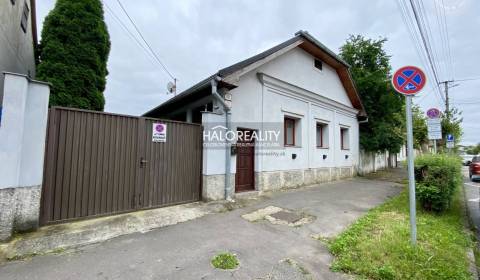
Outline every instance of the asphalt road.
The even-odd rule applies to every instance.
[[[480,181],[472,182],[468,177],[468,167],[464,167],[463,172],[464,170],[464,183],[465,195],[467,202],[469,216],[471,223],[475,229],[475,232],[478,239],[480,236]]]
[[[287,258],[293,260],[310,273],[313,279],[350,279],[344,275],[332,272],[330,268],[332,258],[325,244],[311,236],[334,237],[371,208],[380,204],[390,197],[399,193],[402,187],[397,184],[385,181],[356,178],[354,179],[285,192],[278,192],[247,207],[223,213],[208,215],[198,219],[144,233],[131,234],[113,239],[109,241],[84,247],[75,252],[52,255],[38,256],[27,260],[10,262],[0,266],[0,279],[196,279],[304,279],[277,265]],[[311,223],[297,227],[275,224],[265,221],[249,222],[240,216],[268,206],[275,206],[294,211],[301,211],[316,218]],[[237,254],[240,264],[239,268],[233,271],[223,271],[213,268],[210,262],[212,256],[222,251],[229,251]]]

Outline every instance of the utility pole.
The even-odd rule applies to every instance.
[[[449,96],[448,91],[449,87],[449,83],[455,82],[452,80],[447,80],[439,83],[440,84],[444,84],[445,98],[445,113],[448,120],[450,117],[450,109]]]

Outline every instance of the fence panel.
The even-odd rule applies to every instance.
[[[200,199],[201,177],[201,125],[142,118],[83,110],[54,107],[50,109],[48,126],[43,189],[42,194],[41,225],[88,217],[92,217],[126,212],[135,210],[196,201]],[[152,125],[156,122],[167,123],[167,139],[165,143],[152,142]]]

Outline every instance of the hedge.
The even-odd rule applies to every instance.
[[[449,208],[453,196],[456,188],[460,186],[462,182],[462,169],[461,160],[457,157],[444,154],[439,154],[437,155],[424,155],[420,156],[415,159],[415,166],[416,188],[417,197],[423,208],[428,211],[441,212]]]

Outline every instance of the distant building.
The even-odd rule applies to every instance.
[[[35,10],[35,0],[2,0],[0,3],[0,90],[0,108],[2,107],[3,101],[4,77],[3,72],[11,72],[26,75],[34,79],[35,75],[35,49],[37,42],[37,34]],[[1,117],[1,109],[0,111],[0,119]]]

